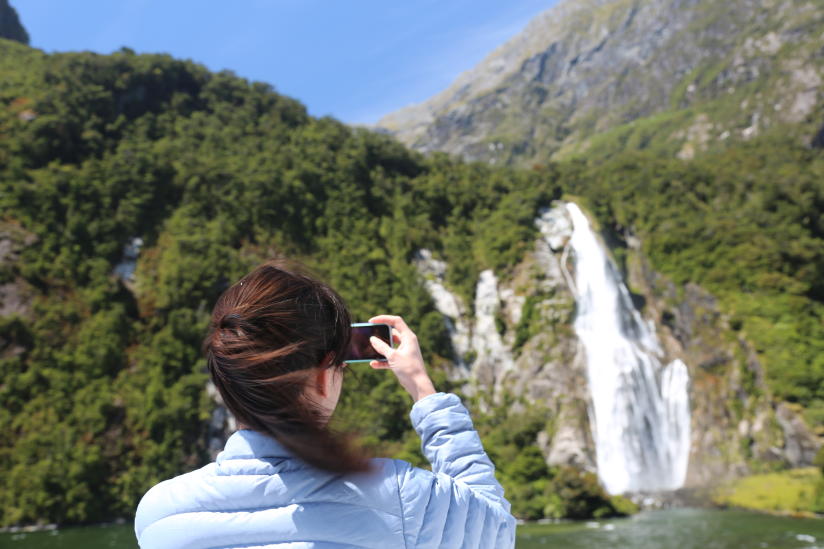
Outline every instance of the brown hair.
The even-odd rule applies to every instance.
[[[273,437],[294,455],[314,467],[333,472],[344,473],[368,470],[368,463],[364,455],[341,436],[329,430],[327,418],[304,397],[304,389],[317,368],[342,368],[351,333],[349,313],[341,297],[330,287],[308,274],[302,266],[292,262],[272,261],[260,266],[237,282],[222,294],[214,307],[209,332],[204,342],[204,348],[211,377],[226,406],[244,426]]]

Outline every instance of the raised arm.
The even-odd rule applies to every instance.
[[[378,316],[369,321],[391,324],[398,347],[394,350],[376,338],[372,338],[373,347],[387,357],[387,362],[371,362],[372,368],[391,368],[415,401],[411,413],[413,426],[421,438],[423,452],[432,466],[432,472],[412,467],[403,461],[395,461],[404,525],[404,536],[407,547],[456,548],[514,548],[515,520],[510,513],[510,504],[503,496],[503,489],[494,476],[494,466],[486,454],[468,412],[456,395],[436,392],[426,371],[415,335],[398,316]]]
[[[514,548],[515,534],[515,518],[509,513],[510,504],[503,496],[503,489],[494,477],[494,467],[484,451],[467,411],[456,395],[438,393],[416,402],[411,414],[414,427],[421,437],[424,454],[432,465],[432,472],[412,467],[404,462],[397,462],[401,472],[399,479],[401,501],[404,512],[407,547],[472,548]]]
[[[505,511],[509,512],[510,504],[503,496],[503,488],[494,476],[495,468],[483,448],[480,438],[474,428],[469,413],[455,394],[437,393],[416,403],[411,412],[412,423],[421,438],[423,453],[432,466],[432,473],[443,474],[466,484],[475,492],[487,498],[491,502],[502,506]]]

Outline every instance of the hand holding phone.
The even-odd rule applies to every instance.
[[[384,323],[373,323],[356,323],[351,325],[352,328],[350,344],[346,356],[345,363],[354,363],[378,361],[387,361],[383,355],[376,351],[370,341],[370,337],[376,337],[391,347],[392,345],[391,326]]]
[[[384,360],[374,360],[369,363],[371,367],[377,369],[391,369],[401,384],[415,401],[437,392],[426,370],[416,335],[399,316],[381,315],[370,319],[370,322],[388,325],[392,327],[392,341],[398,343],[397,348],[392,348],[391,344],[387,344],[383,339],[376,337],[370,339],[372,345]]]

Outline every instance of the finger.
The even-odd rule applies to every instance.
[[[388,363],[389,362],[381,361],[372,361],[368,364],[374,369],[389,369],[390,367]]]
[[[393,341],[396,345],[401,343],[401,338],[400,334],[397,330],[393,329],[392,336]]]
[[[382,355],[388,358],[392,354],[393,350],[387,343],[380,339],[374,336],[370,336],[370,342],[375,350]]]
[[[383,323],[388,324],[393,327],[397,329],[402,333],[409,329],[404,320],[400,316],[392,315],[379,315],[374,317],[369,320],[370,323]]]

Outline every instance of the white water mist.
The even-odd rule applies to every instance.
[[[595,442],[598,474],[608,492],[617,493],[671,490],[682,486],[686,477],[690,440],[690,414],[688,398],[689,379],[686,365],[678,359],[663,368],[659,358],[662,354],[653,326],[648,326],[635,308],[616,268],[595,236],[586,217],[574,203],[565,205],[574,226],[569,245],[574,257],[574,287],[577,303],[577,312],[574,328],[585,350],[592,404],[590,414]]]

